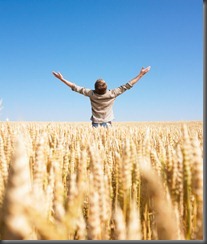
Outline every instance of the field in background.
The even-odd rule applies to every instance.
[[[103,128],[92,129],[90,123],[36,122],[0,122],[0,240],[7,240],[165,240],[203,240],[203,122],[144,122],[114,123],[112,128],[107,129]]]

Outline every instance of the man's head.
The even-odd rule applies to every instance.
[[[106,82],[102,79],[98,79],[95,83],[95,93],[100,94],[100,95],[105,94],[107,90],[107,86]]]

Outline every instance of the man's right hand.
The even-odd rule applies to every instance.
[[[151,66],[147,66],[149,67],[143,68],[143,66],[140,72],[141,75],[145,75],[151,68]]]

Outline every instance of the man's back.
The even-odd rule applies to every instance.
[[[93,90],[78,86],[76,84],[64,79],[61,73],[52,72],[55,77],[59,79],[68,86],[74,91],[89,97],[91,102],[92,115],[91,118],[92,122],[92,126],[99,124],[104,124],[108,122],[112,123],[110,122],[114,119],[113,110],[113,104],[116,97],[120,95],[127,90],[132,88],[132,86],[138,82],[142,76],[146,74],[150,69],[152,67],[148,66],[147,68],[142,68],[137,76],[132,79],[127,83],[126,84],[112,90],[107,90],[107,85],[103,79],[98,79],[95,84],[95,90]]]
[[[128,83],[112,90],[108,90],[103,94],[98,94],[93,90],[78,86],[74,84],[74,86],[72,90],[81,94],[89,97],[91,102],[92,115],[91,118],[92,122],[97,123],[104,123],[112,121],[114,119],[113,106],[115,98],[120,95],[127,90],[133,87]]]

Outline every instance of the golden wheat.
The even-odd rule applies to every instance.
[[[116,122],[110,129],[100,128],[92,128],[89,123],[43,122],[0,122],[0,240],[7,240],[203,240],[203,123],[199,122],[127,122]]]

